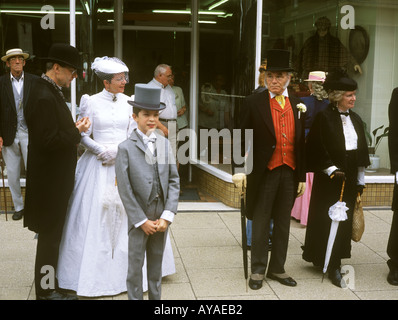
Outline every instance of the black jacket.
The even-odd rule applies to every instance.
[[[0,78],[0,135],[3,139],[3,146],[10,146],[14,141],[17,129],[17,111],[14,98],[12,84],[10,78],[10,73],[7,73]],[[32,84],[33,81],[39,78],[37,76],[24,72],[23,97],[23,108],[26,108],[29,97]]]
[[[388,140],[389,152],[391,168],[391,173],[395,175],[398,170],[398,87],[393,90],[391,100],[389,106],[389,129]],[[394,191],[392,209],[394,211],[398,210],[398,190],[396,182],[394,185]]]
[[[260,180],[264,173],[276,147],[276,139],[270,106],[269,91],[266,90],[259,93],[255,93],[245,98],[241,116],[241,127],[242,136],[240,150],[246,153],[245,146],[245,130],[249,129],[253,129],[253,140],[249,142],[250,146],[248,162],[253,164],[251,172],[247,172],[247,217],[250,219],[253,213],[255,204],[257,200],[256,196]],[[304,133],[305,113],[301,113],[299,120],[297,105],[302,101],[290,94],[289,99],[293,112],[295,120],[295,147],[294,147],[296,159],[295,184],[298,185],[298,182],[305,182],[306,176],[305,172],[304,153],[304,148],[305,138]],[[234,140],[234,147],[236,148],[238,142]]]
[[[307,171],[314,172],[323,170],[333,165],[346,172],[346,155],[344,131],[340,115],[337,109],[332,103],[327,108],[317,114],[307,138],[306,149]],[[370,164],[364,128],[362,119],[354,111],[350,110],[350,117],[358,137],[357,165],[366,167]]]
[[[73,190],[75,170],[77,161],[77,146],[81,137],[67,105],[52,84],[41,78],[33,83],[28,106],[24,111],[29,133],[26,188],[24,220],[24,226],[35,232],[42,232],[64,220],[70,195]]]

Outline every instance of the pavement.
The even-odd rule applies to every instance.
[[[389,285],[386,279],[388,273],[386,248],[392,219],[392,212],[389,207],[364,208],[366,226],[364,235],[359,243],[352,242],[352,258],[343,260],[347,273],[348,288],[344,289],[335,287],[326,276],[322,282],[322,272],[303,260],[301,257],[306,228],[292,218],[291,225],[286,270],[299,284],[295,287],[287,287],[267,278],[260,290],[254,291],[247,287],[243,271],[240,224],[240,211],[217,202],[207,203],[180,202],[178,214],[170,229],[171,238],[176,264],[176,273],[162,279],[162,300],[398,300],[398,287]],[[6,222],[4,214],[0,214],[0,300],[35,300],[33,280],[36,243],[35,234],[23,227],[23,221],[13,221],[10,213]],[[123,293],[117,296],[96,298],[93,300],[127,300],[127,294]]]

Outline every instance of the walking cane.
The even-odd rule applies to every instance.
[[[5,208],[5,213],[6,221],[8,221],[7,214],[7,206],[6,191],[5,186],[4,173],[4,169],[5,165],[4,161],[1,150],[0,152],[0,161],[1,171],[2,179],[3,189],[3,193]]]
[[[235,185],[236,188],[240,188],[241,210],[240,209],[241,217],[241,227],[242,243],[243,263],[244,273],[246,288],[246,292],[248,292],[248,257],[247,255],[248,251],[247,244],[246,223],[246,210],[245,195],[246,187],[244,182],[242,185],[237,185],[239,184],[235,181],[233,176],[233,181]]]
[[[248,251],[247,244],[246,223],[246,214],[245,193],[245,187],[243,187],[241,193],[241,222],[242,242],[243,263],[244,268],[244,272],[246,288],[246,292],[248,292],[248,280],[247,282],[248,276]]]

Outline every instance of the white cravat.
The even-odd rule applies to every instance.
[[[149,136],[148,136],[141,131],[137,128],[137,132],[139,133],[143,140],[144,144],[148,147],[152,154],[154,154],[156,138],[156,136],[153,131]]]

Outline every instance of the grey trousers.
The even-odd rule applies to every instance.
[[[148,298],[151,300],[160,300],[161,298],[162,261],[167,232],[158,232],[149,236],[144,233],[141,228],[133,228],[129,232],[128,255],[127,291],[129,300],[143,300],[143,286],[142,288],[143,278],[142,269],[144,264],[145,254],[146,252],[147,266],[148,290]],[[147,216],[149,220],[154,220],[159,219],[163,211],[163,204],[161,199],[157,198],[151,204],[148,209]]]

